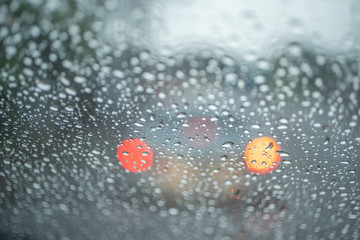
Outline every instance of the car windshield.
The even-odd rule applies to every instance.
[[[360,121],[360,2],[356,0],[340,1],[264,1],[215,1],[69,0],[4,0],[0,5],[0,239],[165,239],[213,239],[220,240],[243,239],[360,239],[360,212]]]

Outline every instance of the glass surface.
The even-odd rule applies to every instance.
[[[286,1],[280,0],[230,1],[130,1],[13,0],[0,2],[0,239],[214,239],[219,240],[242,239],[360,239],[360,191],[359,180],[360,140],[360,44],[360,1]]]

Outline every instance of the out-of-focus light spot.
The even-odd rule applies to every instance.
[[[181,137],[184,142],[189,146],[199,148],[204,148],[212,146],[218,139],[219,134],[217,128],[216,122],[212,122],[209,117],[199,116],[191,117],[186,120],[186,122],[182,125],[181,132]]]
[[[135,172],[144,171],[150,168],[152,164],[154,159],[153,150],[148,146],[146,142],[139,139],[128,139],[124,140],[118,148],[117,153],[118,158],[121,163],[123,167],[131,172]]]
[[[276,140],[270,137],[259,137],[252,140],[252,142],[247,145],[245,152],[245,165],[249,171],[254,172],[261,174],[265,174],[270,172],[276,169],[279,165],[281,160],[281,155],[277,152],[281,150],[280,144],[277,144]]]

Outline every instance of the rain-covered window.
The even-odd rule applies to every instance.
[[[104,0],[75,1],[69,0],[6,0],[0,2],[0,239],[87,239],[153,239],[159,240],[182,239],[190,240],[273,239],[283,240],[360,239],[360,120],[360,2],[356,0],[337,1],[283,0],[226,1]]]

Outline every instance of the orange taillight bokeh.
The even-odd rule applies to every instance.
[[[259,137],[252,140],[247,146],[245,152],[245,165],[249,171],[254,172],[261,174],[268,173],[276,169],[279,165],[281,160],[281,155],[277,152],[281,150],[280,144],[277,144],[276,140],[270,137]]]

